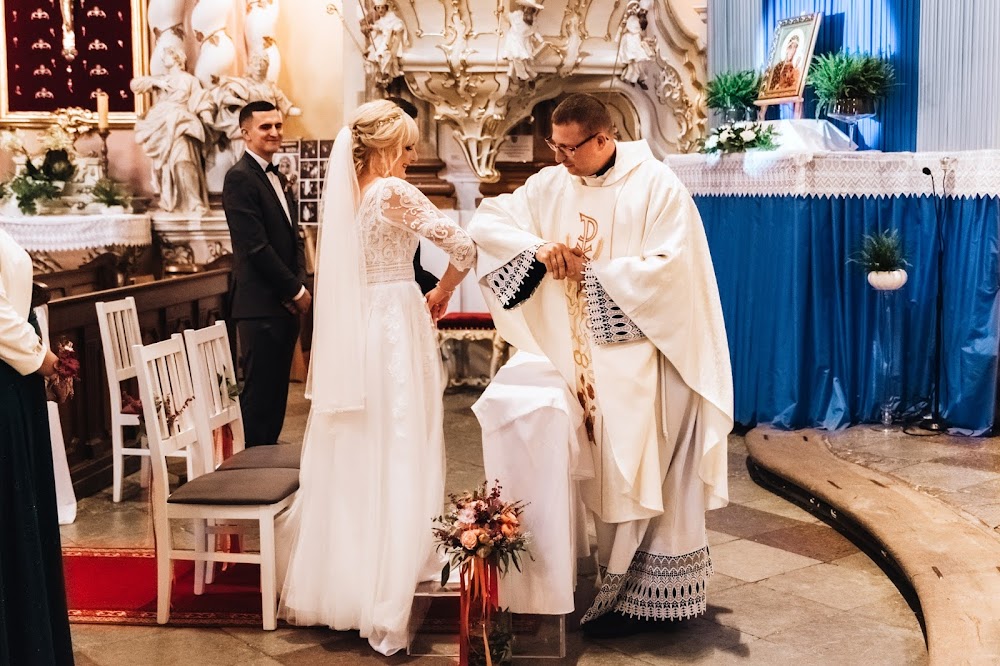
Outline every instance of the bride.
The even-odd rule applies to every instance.
[[[392,102],[382,100],[361,105],[336,139],[328,170],[321,217],[316,293],[314,343],[306,394],[312,401],[304,442],[300,487],[287,522],[295,532],[279,607],[280,616],[295,625],[325,625],[337,630],[358,629],[376,650],[388,656],[405,647],[413,593],[418,582],[434,578],[441,569],[432,541],[432,519],[441,513],[444,497],[442,381],[434,321],[443,314],[450,296],[477,259],[470,237],[404,179],[406,167],[416,159],[417,128],[413,120]],[[424,298],[414,280],[412,259],[421,235],[449,253],[451,264],[435,288]]]

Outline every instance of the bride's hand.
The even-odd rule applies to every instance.
[[[425,299],[432,318],[435,323],[444,315],[447,310],[448,303],[453,293],[438,286],[436,286],[426,294]]]

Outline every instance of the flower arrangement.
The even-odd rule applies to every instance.
[[[54,374],[47,378],[45,383],[47,399],[59,403],[65,403],[74,396],[74,382],[79,377],[80,364],[72,342],[67,340],[62,340],[53,351],[57,357]]]
[[[711,79],[706,86],[705,101],[707,107],[725,114],[732,113],[743,118],[747,112],[754,108],[754,102],[757,96],[761,78],[758,72],[751,70],[744,70],[735,72],[721,72]],[[733,122],[741,118],[732,118]]]
[[[824,109],[828,111],[839,101],[849,99],[877,100],[887,96],[895,81],[894,69],[888,61],[871,54],[841,52],[824,54],[815,57],[809,71],[808,82],[812,86],[818,102],[816,112],[817,118]]]
[[[735,123],[723,125],[710,131],[709,135],[702,141],[700,152],[708,154],[744,152],[749,149],[772,150],[777,147],[773,140],[778,134],[773,126],[751,121],[741,121]]]
[[[460,572],[460,665],[470,664],[470,655],[475,658],[472,663],[504,663],[511,658],[512,636],[508,626],[502,622],[493,623],[493,614],[499,612],[498,599],[499,578],[507,572],[512,563],[517,570],[521,570],[521,558],[527,551],[529,536],[521,527],[521,515],[525,506],[522,502],[507,502],[501,498],[501,485],[497,481],[489,490],[485,482],[477,489],[457,495],[449,495],[450,509],[433,521],[438,525],[433,531],[439,550],[447,554],[450,560],[442,568],[441,585],[446,585],[452,569],[457,567]],[[482,649],[470,645],[470,611],[474,605],[479,607],[482,626]]]
[[[107,207],[114,207],[116,206],[127,207],[131,200],[131,195],[125,187],[119,183],[107,177],[98,180],[94,185],[90,187],[90,194],[94,201]]]

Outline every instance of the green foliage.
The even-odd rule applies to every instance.
[[[861,249],[849,260],[862,266],[867,272],[880,271],[894,271],[909,265],[905,257],[900,239],[896,230],[886,230],[863,236]]]
[[[90,189],[90,193],[95,202],[108,206],[127,206],[131,200],[131,195],[125,187],[115,181],[108,178],[100,178]]]
[[[24,215],[37,215],[37,202],[55,199],[60,193],[60,189],[47,179],[43,177],[37,178],[32,176],[27,172],[17,175],[10,183],[10,189],[17,198],[19,208]]]
[[[817,115],[823,108],[828,108],[835,102],[842,99],[861,98],[882,99],[889,93],[895,81],[894,69],[888,61],[873,55],[841,51],[837,53],[823,54],[815,57],[809,71],[808,82],[812,87],[818,100]]]
[[[505,609],[492,614],[490,625],[487,632],[487,640],[492,664],[510,664],[513,658],[513,645],[514,639],[512,613]],[[486,649],[481,630],[477,628],[470,632],[469,641],[469,666],[486,666],[487,662],[485,653]]]
[[[723,72],[718,74],[707,83],[705,100],[707,107],[719,111],[730,109],[744,110],[754,107],[753,103],[757,96],[760,85],[760,75],[752,69],[734,72]]]

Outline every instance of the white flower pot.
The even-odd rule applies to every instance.
[[[869,283],[874,289],[883,291],[896,290],[904,286],[908,278],[907,272],[903,269],[899,269],[892,271],[875,271],[869,272],[867,278]]]

